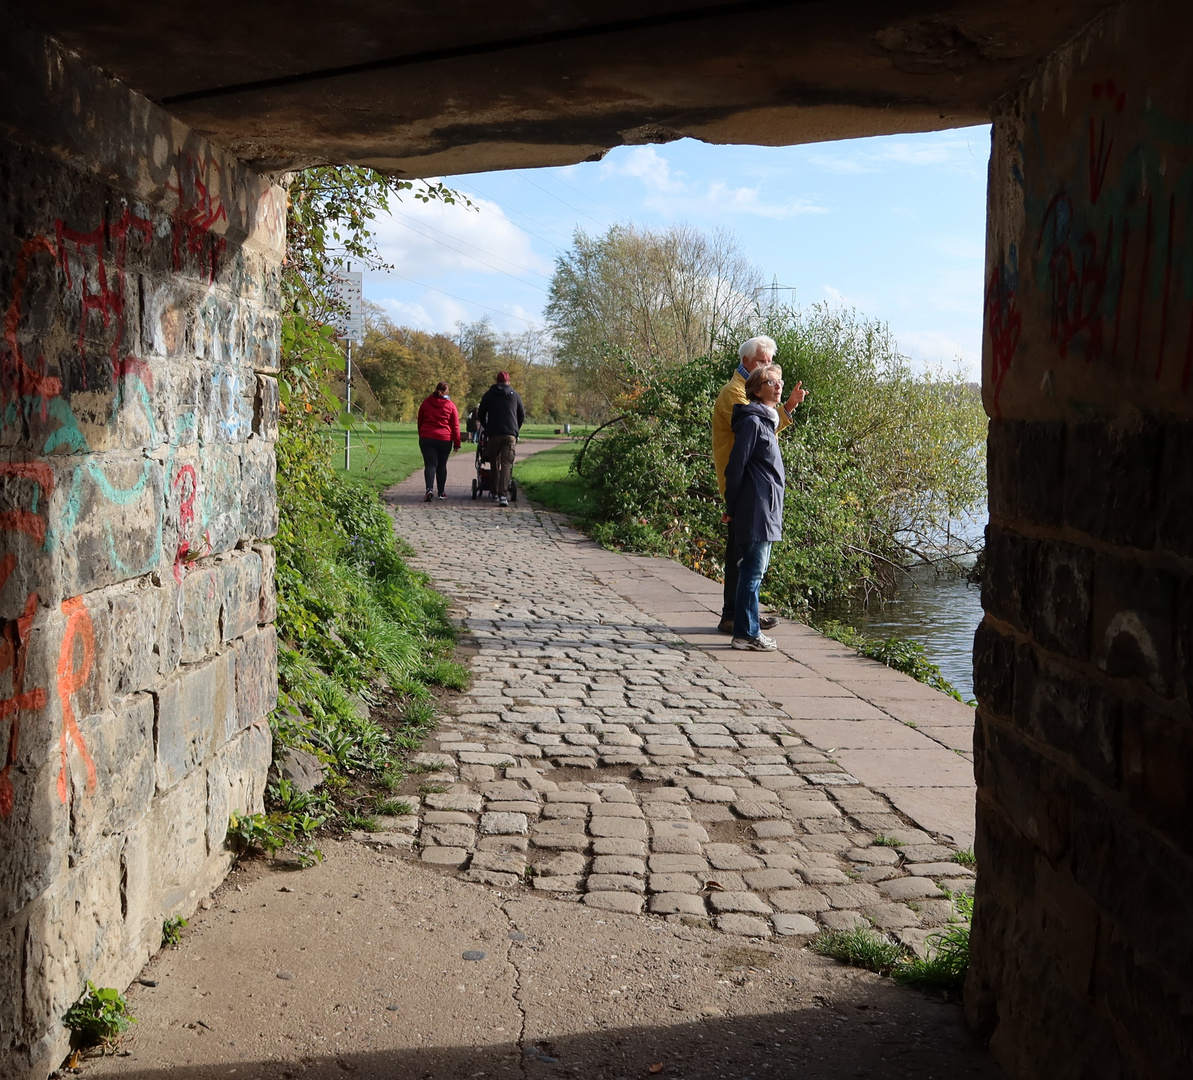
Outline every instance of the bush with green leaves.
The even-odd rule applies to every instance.
[[[763,590],[764,601],[797,613],[849,594],[890,588],[895,567],[919,557],[935,557],[949,521],[979,505],[984,495],[984,414],[976,394],[954,375],[914,373],[883,325],[846,310],[818,306],[808,310],[779,309],[760,315],[753,332],[766,332],[776,339],[788,391],[800,380],[811,395],[797,411],[794,429],[780,437],[787,473],[783,542],[775,547]],[[708,576],[718,577],[725,553],[721,506],[711,459],[710,430],[714,398],[737,364],[736,346],[745,331],[725,334],[726,348],[690,362],[644,361],[628,353],[609,350],[622,379],[617,418],[587,444],[575,467],[592,488],[597,509],[590,524],[594,537],[609,545],[674,557]]]
[[[854,648],[862,655],[876,660],[960,701],[964,700],[957,688],[945,678],[939,666],[928,660],[924,647],[920,642],[894,637],[878,640],[867,637],[851,627],[834,620],[816,622],[817,629],[826,636]]]

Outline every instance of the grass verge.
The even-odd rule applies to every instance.
[[[591,494],[585,481],[569,470],[575,454],[575,445],[569,444],[539,452],[515,465],[514,473],[519,485],[531,499],[551,509],[566,513],[581,524],[592,516],[595,510]]]
[[[283,430],[277,442],[279,526],[275,540],[279,650],[279,706],[271,716],[276,755],[287,745],[314,754],[325,767],[325,785],[315,793],[300,793],[284,779],[269,788],[266,814],[234,816],[228,838],[240,850],[273,854],[290,847],[304,865],[321,857],[311,838],[319,828],[334,825],[352,828],[376,813],[379,799],[399,786],[407,771],[406,760],[438,722],[436,690],[463,688],[468,672],[453,660],[455,636],[443,598],[429,588],[427,578],[407,567],[389,516],[374,491],[331,467],[336,441],[320,430],[292,427]]]

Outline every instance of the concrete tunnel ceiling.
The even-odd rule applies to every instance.
[[[245,161],[267,173],[327,162],[367,165],[401,176],[453,175],[492,169],[566,164],[597,158],[612,146],[697,138],[708,142],[777,145],[958,126],[986,121],[996,99],[1109,5],[1108,0],[972,0],[968,3],[648,0],[523,0],[497,5],[465,1],[385,3],[372,0],[242,4],[231,18],[199,18],[191,7],[114,0],[51,0],[18,13]]]

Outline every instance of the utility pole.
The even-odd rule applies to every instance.
[[[349,337],[346,342],[346,369],[345,374],[346,412],[348,419],[345,432],[345,451],[344,464],[345,472],[350,471],[351,451],[351,397],[352,375],[352,341]]]

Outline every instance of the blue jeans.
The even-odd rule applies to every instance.
[[[738,558],[738,575],[734,616],[734,637],[757,638],[761,631],[759,621],[759,594],[761,583],[769,563],[772,545],[771,541],[750,541],[739,543],[736,554]]]

